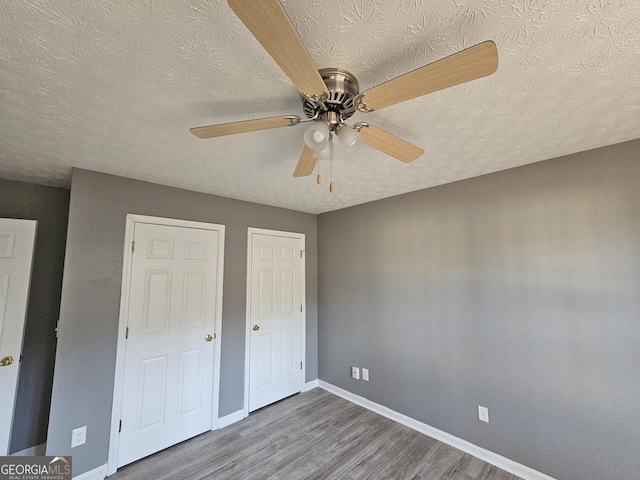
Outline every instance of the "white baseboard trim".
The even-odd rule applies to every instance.
[[[107,476],[107,463],[101,466],[89,471],[77,476],[73,476],[73,480],[104,480]]]
[[[538,471],[480,447],[393,410],[321,380],[318,380],[318,386],[329,392],[408,427],[442,442],[509,472],[525,480],[556,480],[551,477]]]
[[[44,456],[46,449],[46,443],[42,443],[42,444],[34,446],[12,454],[9,456]]]
[[[306,392],[318,387],[319,383],[318,379],[316,379],[306,383],[303,387],[303,392]]]
[[[221,429],[231,425],[245,418],[246,417],[244,408],[242,409],[222,417],[219,417],[218,422],[218,428]]]

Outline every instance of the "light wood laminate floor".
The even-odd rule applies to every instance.
[[[113,480],[189,480],[206,479],[225,480],[310,479],[449,480],[519,480],[516,476],[440,442],[320,389],[316,388],[308,392],[299,394],[252,413],[245,419],[221,430],[206,433],[122,468],[108,479]]]

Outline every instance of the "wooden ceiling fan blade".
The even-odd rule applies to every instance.
[[[294,177],[301,177],[310,175],[313,171],[317,163],[317,159],[314,155],[314,151],[310,147],[305,146],[303,151],[297,164],[293,174]]]
[[[328,95],[326,85],[288,17],[284,9],[278,0],[228,0],[229,6],[250,31],[289,78],[299,91],[306,96],[319,98]]]
[[[403,162],[408,163],[413,161],[424,154],[424,150],[375,126],[369,124],[361,129],[360,133],[363,137],[366,144]]]
[[[300,121],[300,117],[289,115],[290,116],[272,117],[243,121],[191,128],[190,132],[194,135],[199,138],[205,139],[235,134],[251,132],[261,130],[297,125]]]
[[[362,93],[362,103],[361,110],[376,110],[456,85],[487,76],[495,72],[498,66],[498,53],[494,41],[486,41],[454,54],[374,87]]]

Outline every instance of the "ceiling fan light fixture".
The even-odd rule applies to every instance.
[[[330,135],[329,126],[324,122],[318,122],[314,124],[305,132],[304,137],[305,144],[314,151],[320,151],[326,148],[328,144]]]
[[[344,125],[338,130],[337,135],[341,145],[345,153],[349,154],[353,153],[358,150],[363,143],[364,143],[364,139],[360,133],[355,129],[349,126]]]

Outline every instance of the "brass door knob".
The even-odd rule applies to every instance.
[[[255,331],[258,331],[260,327],[257,325],[253,325],[252,329]]]
[[[11,356],[7,356],[0,360],[0,367],[8,366],[14,363],[14,358]]]
[[[205,341],[207,342],[211,342],[213,339],[212,335],[208,334],[205,337]]]

